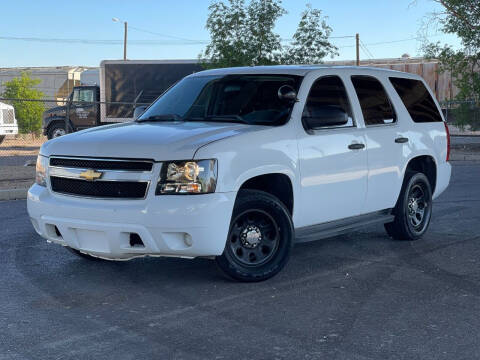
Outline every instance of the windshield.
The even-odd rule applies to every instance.
[[[289,117],[293,103],[279,99],[278,92],[279,88],[285,85],[291,86],[298,92],[302,77],[293,75],[228,75],[226,76],[196,76],[184,78],[163,95],[140,117],[137,121],[171,121],[175,120],[194,121],[240,122],[258,125],[280,125],[285,123]]]

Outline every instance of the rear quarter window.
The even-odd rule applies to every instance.
[[[432,97],[422,81],[418,80],[394,77],[389,77],[390,81],[397,92],[411,117],[414,122],[443,122],[442,118]]]

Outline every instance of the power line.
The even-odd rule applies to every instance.
[[[204,42],[206,40],[196,40],[184,38],[176,36],[159,33],[148,30],[143,29],[129,25],[129,29],[134,29],[134,30],[150,34],[155,35],[162,37],[179,40],[191,42],[196,43],[200,42]]]
[[[123,44],[123,40],[111,39],[92,39],[70,38],[54,38],[32,37],[6,36],[0,36],[0,40],[20,41],[54,43],[65,43],[103,45],[119,45]],[[171,39],[170,41],[166,40],[130,40],[128,43],[138,45],[186,45],[191,44],[193,45],[208,44],[209,40],[190,39],[151,31],[132,26],[130,24],[129,28],[138,31]],[[355,36],[345,35],[347,36],[333,36],[329,39],[341,39],[354,38]],[[281,42],[290,42],[294,40],[291,38],[281,38]]]
[[[187,41],[196,43],[201,42],[207,42],[207,40],[190,39],[171,35],[169,35],[148,30],[136,27],[129,25],[129,28],[132,29],[142,32],[163,37],[179,40]],[[343,36],[334,36],[328,37],[331,39],[338,39],[355,38],[355,35],[345,35]],[[281,38],[280,40],[284,42],[294,41],[293,40],[292,38]]]
[[[0,40],[22,41],[37,42],[53,43],[82,44],[105,45],[122,45],[124,40],[105,39],[101,40],[97,39],[85,39],[53,38],[25,37],[0,36]],[[143,45],[179,45],[200,44],[204,44],[209,43],[206,41],[199,41],[195,42],[183,40],[183,41],[147,40],[131,40],[128,44]]]
[[[0,40],[15,41],[20,41],[63,44],[79,44],[102,45],[122,45],[124,40],[108,39],[90,39],[68,38],[52,38],[30,37],[4,36],[0,36]],[[157,35],[159,36],[171,38],[173,40],[130,40],[129,44],[149,46],[154,45],[203,45],[208,44],[209,40],[196,40],[178,37],[154,32],[130,26],[130,28],[140,31]],[[367,46],[374,46],[405,42],[424,39],[426,37],[413,37],[409,38],[369,43],[362,43],[363,47],[372,55],[372,54],[367,48]],[[330,37],[330,39],[342,39],[355,38],[355,36],[345,35],[347,36],[340,36]],[[354,45],[345,45],[337,47],[340,49],[356,47]],[[281,42],[288,42],[294,39],[282,38]],[[441,34],[436,34],[427,37],[443,36]]]
[[[363,46],[363,45],[360,44],[360,48],[368,59],[370,60],[372,59],[369,55],[368,53]]]
[[[370,59],[373,59],[374,57],[370,50],[368,49],[361,39],[360,40],[360,44],[362,48],[362,49]]]
[[[388,44],[404,42],[416,40],[421,40],[425,38],[435,37],[440,36],[444,35],[442,34],[434,34],[434,35],[418,37],[414,37],[402,39],[394,40],[389,41],[375,42],[365,44],[363,45],[374,46]],[[345,45],[338,48],[346,48],[355,47],[355,45]]]
[[[348,35],[346,36],[332,36],[328,38],[331,39],[339,39],[350,38],[354,38],[357,36],[353,35]]]

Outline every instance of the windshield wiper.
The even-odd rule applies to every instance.
[[[156,115],[150,116],[146,118],[137,119],[136,121],[139,122],[158,121],[183,121],[183,118],[180,116],[176,114],[164,114],[160,115]]]
[[[249,124],[249,125],[252,124],[240,116],[238,115],[208,115],[210,116],[206,116],[205,119],[207,121],[212,120],[230,122],[235,122]]]

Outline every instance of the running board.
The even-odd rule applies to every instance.
[[[295,242],[297,243],[308,242],[335,236],[346,233],[361,227],[378,223],[386,223],[394,221],[394,215],[392,215],[392,209],[387,209],[385,210],[379,211],[357,216],[350,217],[339,220],[332,221],[321,224],[303,227],[295,230],[296,238]]]

